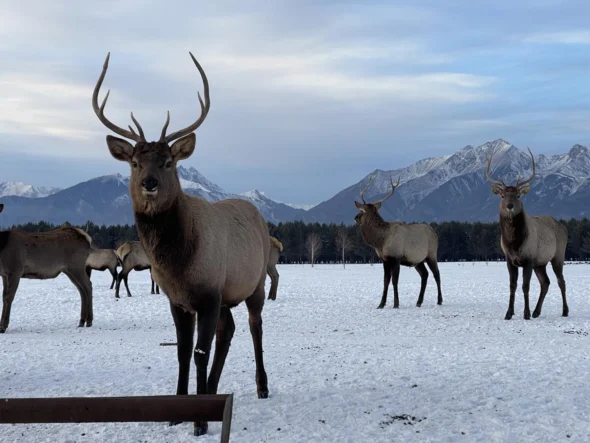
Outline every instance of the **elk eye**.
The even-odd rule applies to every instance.
[[[166,170],[167,169],[171,168],[172,164],[172,162],[173,161],[170,160],[166,161],[165,166]]]
[[[137,168],[138,167],[138,163],[136,161],[132,161],[132,166],[133,168]]]

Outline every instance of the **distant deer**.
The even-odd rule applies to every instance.
[[[367,185],[360,193],[362,203],[355,201],[356,208],[360,211],[355,218],[356,223],[360,225],[361,234],[366,244],[374,249],[383,262],[384,270],[384,286],[381,302],[378,308],[383,308],[386,303],[389,283],[393,279],[394,297],[394,308],[399,308],[398,284],[400,269],[400,265],[415,267],[421,278],[421,287],[416,306],[420,307],[422,305],[427,284],[428,274],[425,264],[427,264],[434,276],[438,291],[438,306],[443,303],[440,277],[437,260],[438,236],[428,224],[408,224],[397,222],[386,222],[379,213],[382,203],[391,197],[399,185],[399,179],[395,186],[391,177],[390,179],[392,188],[390,193],[382,199],[372,203],[367,203],[364,199],[364,194],[374,180],[374,175],[369,181]]]
[[[283,250],[283,245],[277,238],[270,236],[270,249],[269,260],[267,266],[267,273],[271,279],[271,286],[268,297],[269,300],[276,300],[276,298],[279,280],[279,274],[276,268],[276,266],[280,257],[280,254]]]
[[[122,269],[117,280],[115,297],[119,299],[119,288],[122,279],[124,281],[128,296],[131,297],[130,291],[128,287],[128,275],[131,270],[140,271],[149,269],[151,274],[151,265],[147,256],[140,242],[136,241],[131,241],[125,243],[118,248],[116,252],[116,256],[121,264]],[[159,287],[154,281],[151,277],[151,294],[160,294]],[[154,292],[154,286],[155,285],[156,289]]]
[[[490,170],[493,154],[489,157],[486,173],[486,177],[493,185],[490,190],[501,197],[500,212],[501,247],[505,255],[510,278],[510,294],[509,307],[504,319],[509,320],[514,316],[514,305],[518,279],[518,267],[523,267],[524,320],[530,320],[529,294],[530,282],[533,270],[538,278],[541,288],[540,295],[533,314],[533,318],[540,316],[544,299],[549,289],[550,281],[546,271],[546,266],[550,262],[557,278],[562,297],[562,316],[567,317],[569,313],[566,297],[566,285],[563,275],[563,269],[568,238],[567,228],[550,216],[529,216],[525,211],[520,197],[530,192],[530,184],[535,176],[535,163],[533,153],[529,150],[532,162],[532,175],[526,180],[517,180],[516,186],[508,186],[502,181],[493,179],[490,175]]]
[[[108,54],[93,94],[93,108],[100,121],[112,131],[135,142],[135,146],[123,139],[108,135],[106,141],[112,156],[118,160],[128,162],[131,167],[130,190],[138,235],[151,264],[154,278],[169,298],[177,335],[179,370],[177,394],[187,395],[195,319],[197,323],[197,341],[194,353],[197,372],[197,394],[216,394],[220,377],[235,328],[230,309],[245,300],[249,313],[249,323],[254,345],[258,398],[268,398],[267,377],[263,362],[262,331],[262,311],[265,299],[265,280],[270,247],[268,227],[258,209],[247,200],[231,199],[210,203],[204,199],[191,196],[182,191],[177,170],[177,162],[189,158],[195,149],[196,137],[193,132],[201,125],[207,116],[210,108],[209,85],[204,71],[192,54],[190,55],[203,80],[205,102],[198,94],[201,111],[199,118],[188,127],[167,135],[170,118],[169,112],[158,142],[147,142],[141,127],[131,113],[131,118],[137,128],[137,134],[132,128],[128,131],[113,124],[103,115],[108,95],[99,107],[98,95],[108,67]],[[207,380],[207,370],[214,334],[216,343],[211,371]],[[207,422],[195,423],[195,435],[206,434],[208,427]]]
[[[53,279],[63,272],[78,289],[81,299],[81,310],[79,327],[92,326],[93,318],[92,291],[92,284],[85,270],[86,261],[91,251],[92,238],[81,229],[70,227],[62,227],[52,231],[35,233],[18,230],[0,231],[0,272],[3,282],[3,307],[0,322],[0,333],[4,333],[8,327],[10,318],[11,308],[21,278],[34,279]],[[0,205],[1,213],[5,205]]]
[[[90,279],[92,270],[102,271],[109,270],[113,278],[110,289],[113,289],[117,279],[117,267],[119,263],[116,253],[111,249],[95,249],[89,254],[86,265],[86,273]]]

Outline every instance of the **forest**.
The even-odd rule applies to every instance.
[[[270,234],[280,240],[284,247],[280,262],[285,263],[330,263],[366,263],[379,261],[375,252],[364,244],[358,226],[295,222],[287,222],[276,225],[269,223]],[[444,222],[430,224],[439,237],[438,261],[477,261],[504,260],[500,245],[500,235],[498,222],[488,223]],[[83,226],[78,226],[90,234],[96,246],[102,248],[116,248],[126,241],[139,239],[134,225],[99,226],[89,222]],[[587,260],[590,256],[590,220],[584,219],[559,220],[567,227],[569,237],[565,260]],[[12,226],[16,228],[32,232],[45,232],[59,227],[43,222]]]

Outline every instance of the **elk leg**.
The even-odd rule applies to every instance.
[[[428,276],[428,272],[423,262],[415,267],[416,270],[419,274],[421,278],[421,287],[418,300],[416,306],[419,307],[422,305],[427,284]]]
[[[566,298],[566,284],[565,280],[563,276],[563,262],[555,259],[551,261],[552,267],[556,276],[558,280],[558,285],[560,289],[562,296],[562,301],[563,305],[562,316],[566,318],[569,314],[569,309]]]
[[[441,285],[440,272],[439,273],[438,265],[436,259],[428,259],[427,258],[426,263],[430,269],[433,275],[437,285],[438,295],[437,304],[442,306],[443,300]]]
[[[129,273],[125,274],[123,279],[124,281],[125,287],[127,292],[127,296],[130,297],[132,296],[129,289],[128,284],[128,274]]]
[[[189,382],[190,370],[190,364],[192,356],[193,342],[193,338],[195,326],[195,315],[185,311],[181,308],[170,303],[170,307],[175,326],[177,339],[177,358],[179,366],[176,395],[187,395]],[[181,423],[181,421],[169,422],[171,426]]]
[[[540,316],[542,310],[542,306],[550,285],[550,280],[547,274],[546,270],[546,266],[542,266],[534,269],[536,275],[540,283],[541,289],[538,301],[534,311],[531,317],[536,318]]]
[[[505,320],[509,320],[513,317],[514,313],[515,294],[516,292],[518,280],[518,267],[511,264],[509,260],[507,260],[507,265],[509,273],[510,281],[510,292],[509,307],[507,313],[506,311]]]
[[[257,393],[259,399],[267,399],[269,394],[268,387],[267,375],[264,367],[262,337],[263,333],[262,326],[262,317],[261,315],[265,299],[264,282],[264,277],[253,295],[246,299],[246,303],[249,313],[249,325],[253,341],[256,365],[256,375]]]
[[[4,333],[8,327],[9,323],[12,302],[13,302],[19,283],[21,275],[17,274],[8,278],[3,276],[3,305],[2,314],[0,320],[0,333]]]
[[[118,274],[116,268],[114,270],[110,270],[111,274],[113,278],[110,288],[112,290],[114,287],[117,280]]]
[[[85,323],[89,328],[92,324],[93,319],[92,306],[92,282],[87,278],[87,274],[83,271],[79,272],[73,272],[68,270],[63,272],[70,280],[78,290],[81,298],[81,312],[80,316],[79,327],[84,327]]]
[[[194,352],[194,356],[196,368],[197,394],[208,394],[207,377],[207,369],[212,345],[220,315],[220,306],[221,294],[212,294],[205,297],[206,302],[197,308],[197,343]],[[194,422],[194,435],[198,436],[206,434],[208,429],[208,424],[206,421]]]
[[[231,311],[228,307],[222,305],[219,320],[217,326],[215,351],[212,365],[208,380],[208,394],[216,394],[220,378],[224,365],[231,343],[235,329],[235,325]]]
[[[278,287],[279,279],[279,275],[277,270],[276,267],[272,266],[267,268],[268,275],[270,276],[271,280],[271,285],[268,297],[269,300],[276,300],[277,291]]]
[[[533,269],[532,265],[527,265],[523,267],[523,283],[522,287],[523,291],[525,308],[524,306],[524,319],[529,321],[531,316],[530,313],[529,298],[530,282],[532,275]]]
[[[383,262],[384,274],[384,283],[382,297],[381,301],[378,307],[378,309],[383,309],[386,304],[388,289],[388,287],[391,281],[391,263],[386,260]]]
[[[392,262],[392,265],[391,270],[394,292],[394,308],[399,308],[399,300],[398,285],[400,270],[400,261],[396,260]]]
[[[92,269],[90,267],[86,267],[86,269],[85,270],[88,277],[89,278],[91,278]]]
[[[160,294],[160,288],[158,284],[156,282],[156,294]]]
[[[115,289],[115,296],[116,298],[120,298],[119,295],[119,291],[121,282],[126,275],[123,270],[120,274],[119,272],[117,279]]]

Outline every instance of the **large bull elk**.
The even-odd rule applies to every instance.
[[[197,322],[197,341],[194,353],[197,376],[197,394],[212,394],[216,392],[235,327],[230,309],[245,300],[249,313],[249,323],[254,345],[258,398],[268,398],[267,378],[263,363],[262,326],[261,314],[265,299],[265,279],[270,246],[268,228],[258,209],[252,203],[239,199],[230,199],[214,203],[188,195],[182,191],[177,171],[177,163],[191,156],[195,148],[196,137],[194,131],[205,121],[210,108],[209,85],[204,70],[191,53],[191,57],[204,82],[204,101],[198,93],[201,112],[199,118],[189,126],[167,135],[170,118],[169,112],[158,142],[148,142],[140,125],[131,113],[131,118],[138,130],[120,128],[106,118],[104,113],[108,92],[101,106],[98,102],[98,95],[108,68],[109,54],[106,59],[92,97],[93,108],[98,118],[106,127],[126,139],[134,141],[135,146],[123,139],[108,135],[106,139],[111,155],[116,159],[127,163],[131,166],[130,191],[138,235],[151,264],[153,276],[168,297],[177,335],[179,371],[177,389],[179,395],[187,394],[195,324]],[[211,371],[207,380],[207,370],[213,338],[216,334],[216,344]],[[195,423],[195,435],[206,434],[208,427],[206,422]]]
[[[34,279],[54,279],[63,272],[78,289],[81,299],[81,310],[79,327],[92,326],[93,319],[92,284],[86,272],[86,261],[92,249],[92,238],[81,229],[70,227],[62,227],[48,232],[27,232],[19,230],[0,231],[0,273],[3,283],[3,306],[0,321],[0,333],[4,333],[9,325],[11,307],[21,278]],[[4,207],[0,204],[0,213]]]
[[[533,153],[529,150],[532,162],[532,174],[527,180],[517,180],[516,186],[508,186],[502,181],[490,177],[490,171],[493,154],[489,156],[486,172],[487,178],[492,184],[491,191],[501,197],[499,208],[501,237],[501,247],[505,255],[510,278],[510,296],[508,310],[504,318],[508,320],[514,316],[515,293],[517,288],[519,267],[523,267],[524,320],[529,320],[531,316],[529,304],[529,298],[530,280],[534,271],[539,281],[541,289],[538,301],[532,316],[536,318],[541,314],[542,306],[550,285],[550,281],[546,271],[546,266],[550,262],[558,281],[558,285],[561,291],[563,308],[562,313],[564,317],[568,316],[569,310],[566,299],[566,285],[563,272],[568,235],[567,228],[550,216],[530,216],[525,212],[521,197],[530,191],[530,184],[535,176],[535,163]]]
[[[386,303],[389,283],[393,279],[394,297],[394,308],[399,308],[398,284],[400,269],[400,265],[415,267],[421,278],[421,287],[416,306],[420,307],[422,305],[427,284],[428,274],[425,264],[429,267],[434,276],[437,285],[438,295],[437,305],[443,304],[440,276],[437,261],[438,236],[428,224],[408,224],[397,222],[386,222],[379,213],[382,203],[391,197],[399,184],[399,178],[396,185],[391,177],[391,190],[389,194],[380,200],[368,204],[364,198],[364,194],[371,184],[375,176],[368,180],[367,186],[360,193],[362,203],[354,201],[359,212],[355,218],[356,223],[360,225],[361,235],[366,244],[373,248],[383,262],[384,272],[384,286],[381,302],[378,308],[383,308]]]

